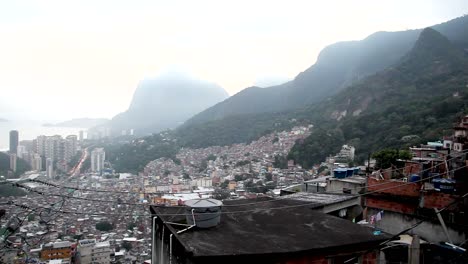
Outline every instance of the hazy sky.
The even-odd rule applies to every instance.
[[[359,40],[376,31],[392,31],[419,28],[443,22],[468,13],[468,1],[464,0],[340,1],[293,1],[254,1],[202,1],[157,1],[79,0],[75,1],[57,0],[33,0],[29,1],[13,0],[0,0],[0,117],[32,118],[46,120],[82,117],[111,117],[127,108],[135,88],[141,79],[154,76],[169,66],[183,67],[199,78],[220,84],[231,95],[255,83],[266,84],[290,79],[313,64],[320,50],[327,45],[342,40]]]

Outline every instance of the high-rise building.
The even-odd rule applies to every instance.
[[[19,141],[19,146],[23,146],[26,150],[27,151],[33,151],[34,140],[23,140]]]
[[[75,156],[77,152],[77,143],[78,139],[76,135],[70,135],[66,137],[65,155],[64,160],[66,160],[68,163],[71,159],[71,158]]]
[[[42,159],[40,155],[36,153],[33,156],[31,164],[33,170],[38,171],[42,171]]]
[[[91,171],[101,173],[104,167],[105,156],[105,152],[103,148],[95,148],[91,153]]]
[[[9,134],[9,152],[12,153],[16,154],[17,153],[17,149],[19,144],[19,134],[17,130],[11,130]]]
[[[54,136],[46,137],[45,152],[45,156],[46,158],[50,158],[54,160],[60,160],[60,156],[61,152],[60,143],[62,141],[62,137],[60,135],[56,135]]]
[[[54,177],[54,172],[53,159],[51,158],[47,158],[46,161],[46,171],[47,177],[52,178]]]
[[[11,153],[10,156],[10,170],[14,172],[16,172],[17,168],[17,155],[15,153]]]
[[[17,156],[18,158],[22,158],[23,159],[27,154],[28,153],[26,147],[22,145],[18,145],[17,150]]]
[[[42,156],[45,156],[46,151],[46,147],[47,137],[43,135],[39,136],[38,136],[35,141],[35,147],[34,152],[35,152]]]
[[[84,138],[84,132],[85,131],[81,130],[79,132],[79,141],[82,142]]]

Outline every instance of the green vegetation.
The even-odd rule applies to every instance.
[[[297,113],[300,118],[310,118],[316,126],[311,135],[302,142],[296,143],[288,156],[307,168],[322,161],[328,155],[337,153],[340,149],[341,145],[347,143],[356,147],[357,161],[362,161],[370,154],[386,148],[406,149],[411,146],[439,139],[443,136],[452,132],[451,127],[458,118],[467,113],[468,107],[468,94],[466,85],[468,84],[468,60],[464,54],[458,50],[445,38],[434,30],[428,29],[423,31],[421,38],[415,45],[415,49],[402,59],[399,65],[365,79],[358,84],[346,89],[327,101]],[[339,113],[348,113],[340,119],[337,118]]]
[[[273,114],[258,114],[229,116],[221,120],[217,120],[199,124],[185,125],[179,128],[175,131],[175,135],[178,139],[180,145],[186,147],[199,148],[218,145],[222,146],[253,141],[264,135],[277,131],[283,131],[289,129],[298,123],[289,121],[287,113],[277,113]]]
[[[82,151],[78,151],[70,160],[70,162],[68,162],[68,166],[70,167],[74,167],[80,160],[82,155]]]
[[[17,196],[23,196],[27,194],[25,191],[17,187],[9,185],[10,184],[0,184],[0,197]]]
[[[91,163],[90,156],[88,156],[83,162],[81,168],[80,172],[81,171],[83,173],[87,171],[91,168]]]
[[[100,221],[102,222],[98,222],[95,227],[98,230],[106,232],[111,230],[113,229],[113,225],[110,223],[106,221]]]
[[[226,189],[228,187],[229,181],[230,180],[226,180],[220,184],[220,188],[222,189]]]
[[[187,121],[187,125],[201,124],[218,120],[219,126],[212,126],[213,131],[224,125],[224,121],[233,116],[254,115],[261,115],[265,113],[273,113],[287,111],[300,108],[323,101],[362,78],[375,74],[397,64],[401,58],[411,50],[422,30],[408,30],[397,32],[377,32],[360,41],[348,41],[335,43],[324,48],[320,53],[317,59],[317,63],[299,74],[289,82],[265,89],[257,87],[249,87],[234,95],[222,102],[215,105],[196,115]],[[468,41],[468,15],[442,24],[431,26],[456,43],[466,45]],[[239,120],[232,119],[228,122],[238,122]],[[239,122],[237,127],[241,127],[242,122]],[[222,141],[215,143],[222,145]]]
[[[288,159],[286,157],[282,156],[275,156],[274,159],[273,165],[275,168],[286,169],[288,168]]]
[[[396,165],[396,161],[399,159],[404,160],[408,160],[412,158],[412,157],[409,151],[405,150],[391,149],[384,149],[382,150],[372,154],[372,156],[377,162],[376,167],[378,168],[385,169],[391,167],[392,165]]]
[[[251,163],[249,160],[242,160],[237,162],[236,161],[235,167],[239,167],[247,165]]]
[[[137,228],[137,224],[135,222],[131,222],[127,225],[127,229],[132,231],[136,226]]]
[[[230,197],[230,191],[225,189],[216,189],[213,193],[213,198],[220,200],[226,199]],[[227,188],[227,183],[226,186]]]
[[[132,245],[131,243],[127,241],[123,241],[122,246],[127,252],[131,250],[132,249]]]
[[[7,153],[0,152],[0,176],[4,176],[6,177],[10,168],[10,157]],[[31,170],[31,166],[24,160],[19,158],[17,158],[17,170],[14,174],[15,177],[18,177],[27,171]]]
[[[114,165],[114,169],[118,172],[131,172],[136,173],[142,171],[146,164],[151,161],[162,157],[166,157],[175,160],[175,156],[179,148],[176,142],[167,139],[159,134],[155,134],[135,141],[131,143],[122,145],[118,144],[111,144],[104,146],[106,153],[106,158]]]
[[[279,108],[263,108],[275,104],[276,97],[257,89],[251,89],[197,115],[173,132],[144,138],[144,142],[135,141],[131,144],[106,146],[109,161],[114,164],[117,171],[139,172],[149,161],[162,157],[174,158],[180,147],[198,148],[219,145],[249,142],[269,133],[286,130],[296,125],[315,124],[310,137],[297,142],[287,157],[274,158],[276,166],[285,168],[286,159],[293,159],[305,168],[309,168],[338,152],[343,144],[353,145],[356,149],[356,162],[361,162],[371,154],[387,148],[402,149],[428,141],[439,139],[442,135],[450,133],[453,122],[468,111],[468,65],[466,55],[436,31],[428,29],[395,33],[377,33],[353,47],[350,43],[339,43],[326,48],[319,57],[335,69],[318,77],[313,67],[299,75],[288,87],[294,94],[295,110],[283,109],[284,105]],[[468,16],[449,24],[434,26],[459,44],[468,41],[459,29],[468,23]],[[278,89],[272,89],[284,98],[285,94]],[[263,95],[255,99],[249,98],[249,94],[253,96]],[[206,169],[206,160],[199,169]],[[351,76],[366,77],[358,80]],[[338,90],[352,83],[345,90]],[[325,94],[332,97],[323,100]],[[320,103],[308,104],[313,101],[318,102],[323,99]],[[340,58],[336,64],[334,58]]]

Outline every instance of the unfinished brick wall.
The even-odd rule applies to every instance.
[[[412,214],[416,211],[417,206],[413,204],[387,200],[375,197],[367,197],[366,200],[366,206],[373,208],[381,209],[383,210],[397,212],[408,214]]]
[[[373,178],[369,177],[367,181],[367,191],[370,192],[382,193],[389,194],[397,196],[419,197],[419,193],[421,185],[418,183],[411,183],[399,181],[385,180],[377,180]]]
[[[431,193],[426,193],[424,196],[424,207],[427,208],[437,208],[439,209],[444,207],[448,205],[456,200],[456,196],[449,194],[442,193],[438,192],[429,192]]]

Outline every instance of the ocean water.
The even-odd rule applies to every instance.
[[[79,135],[80,130],[86,131],[88,129],[82,128],[60,127],[48,127],[42,126],[42,123],[35,121],[10,121],[6,122],[0,122],[0,151],[8,150],[9,146],[9,132],[12,130],[18,130],[19,134],[19,141],[24,140],[31,140],[36,138],[37,136],[42,135],[50,136],[55,135],[60,135],[64,137],[68,135]]]

